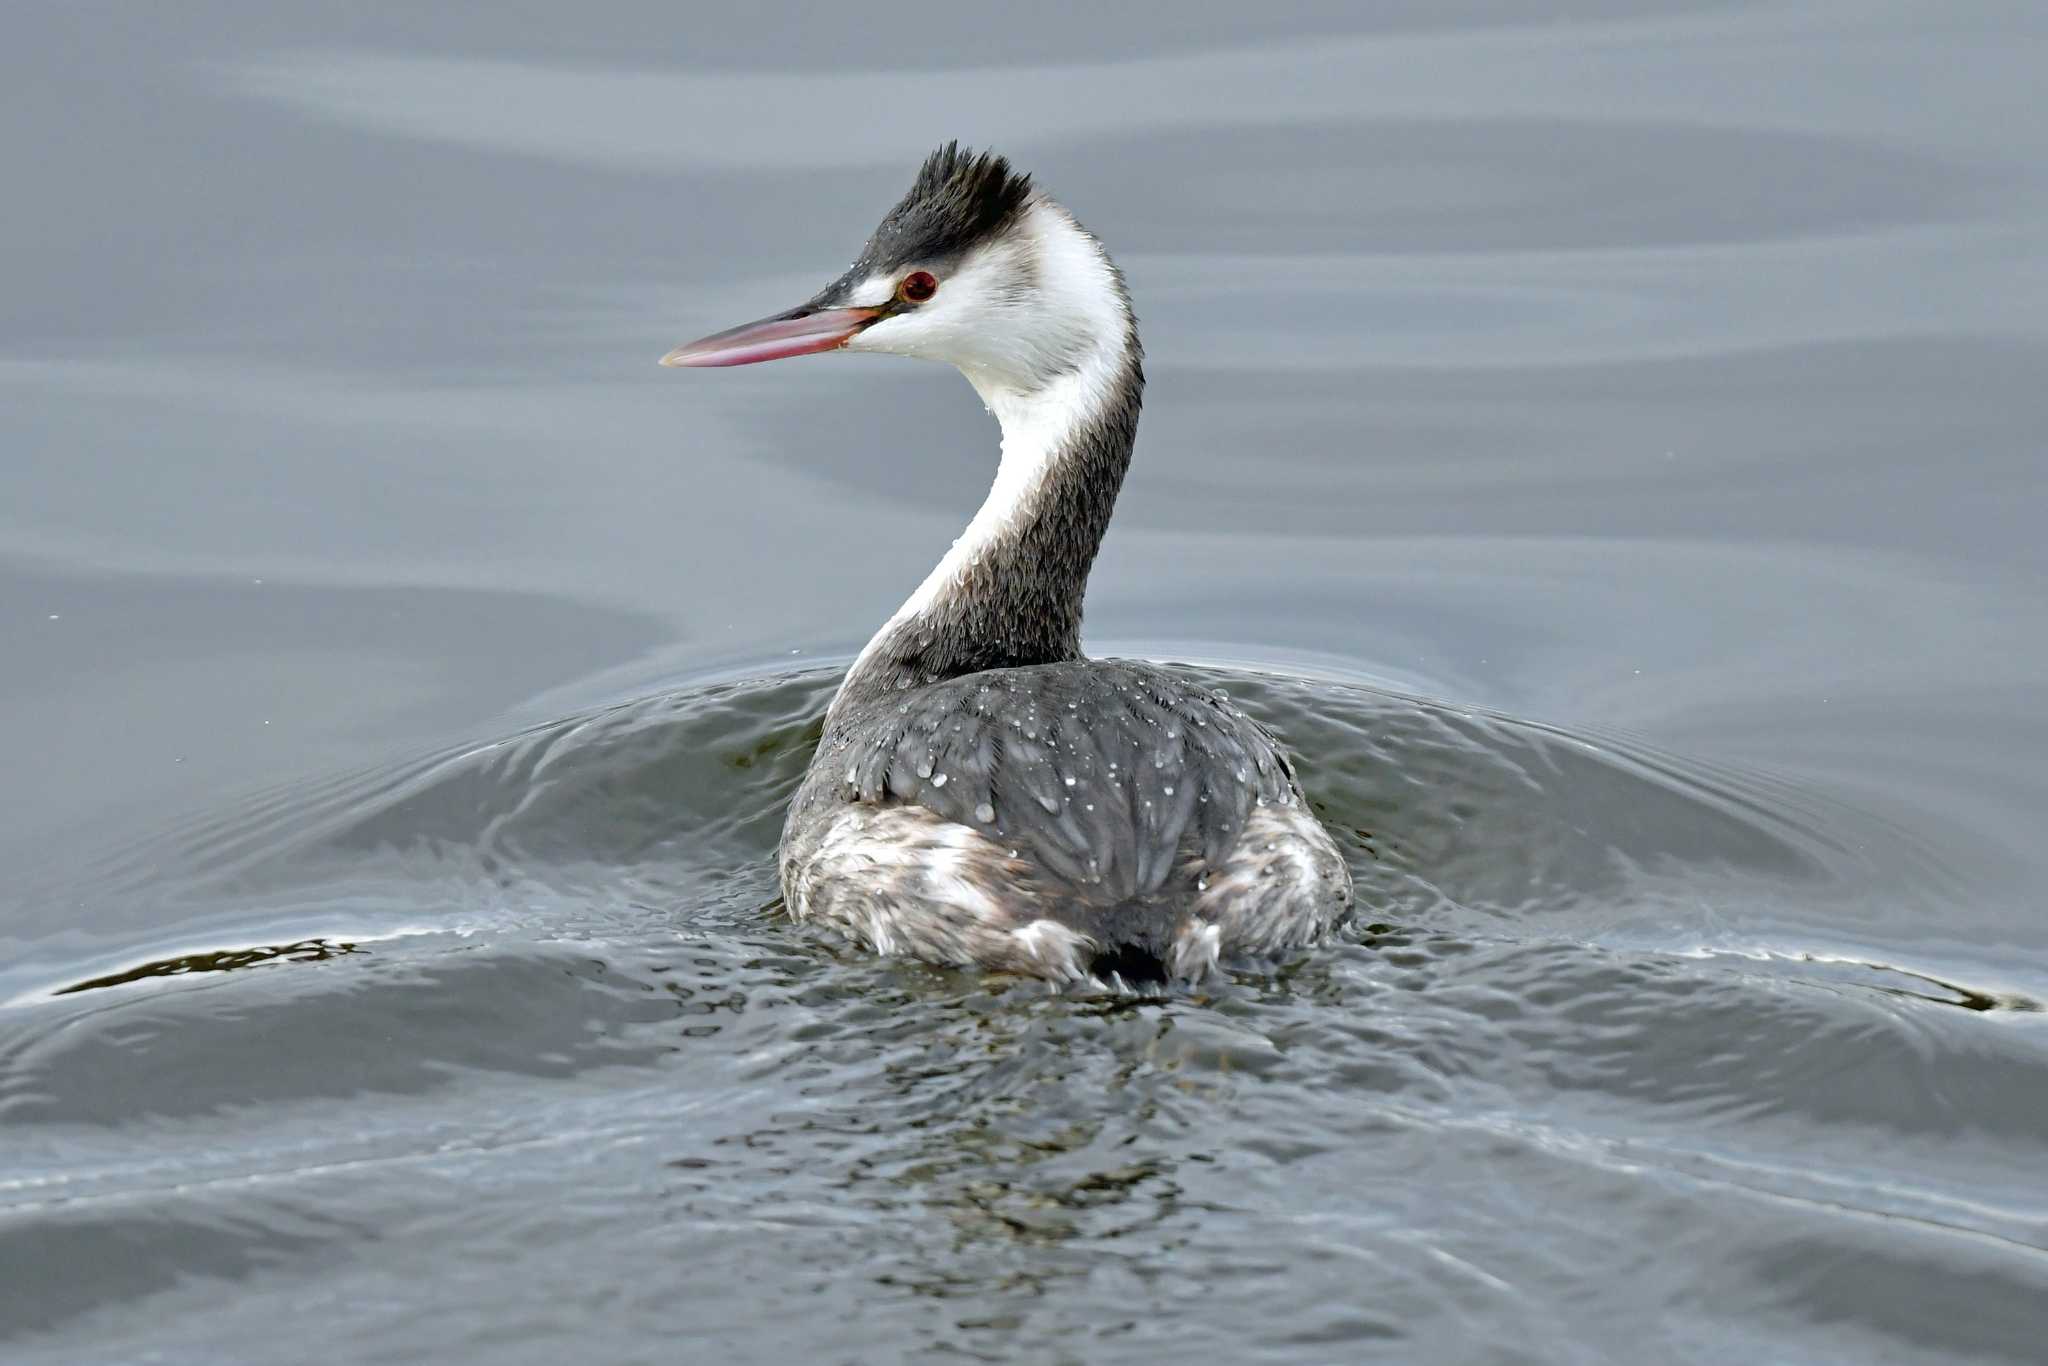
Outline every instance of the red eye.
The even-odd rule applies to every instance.
[[[931,299],[937,291],[938,281],[934,275],[925,271],[915,271],[908,275],[900,282],[898,291],[899,297],[909,302],[920,303]]]

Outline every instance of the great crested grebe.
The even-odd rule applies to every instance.
[[[881,352],[947,361],[962,371],[1002,426],[1001,458],[989,496],[950,551],[856,658],[828,710],[822,740],[787,817],[778,865],[789,912],[835,926],[879,952],[1068,981],[1201,978],[1225,955],[1268,953],[1316,941],[1352,902],[1350,874],[1272,734],[1220,696],[1145,662],[1085,659],[1079,642],[1085,586],[1131,457],[1143,390],[1140,342],[1123,278],[1095,237],[1001,157],[948,145],[933,153],[847,273],[798,308],[679,347],[661,360],[667,366],[728,366],[825,351]]]

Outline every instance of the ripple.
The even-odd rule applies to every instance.
[[[1949,31],[1943,49],[1975,72],[1968,100],[1934,103],[1895,98],[1924,64],[1924,35],[1909,22],[1877,23],[1853,46],[1799,13],[1760,9],[1559,28],[1539,24],[1478,33],[1352,34],[1120,60],[908,70],[887,61],[864,70],[742,72],[680,63],[668,69],[394,54],[346,47],[283,49],[209,72],[228,92],[385,135],[624,169],[730,168],[779,172],[887,162],[927,148],[937,127],[971,141],[1068,140],[1180,127],[1313,125],[1339,117],[1556,119],[1611,123],[1651,119],[1711,126],[1730,122],[1729,89],[1742,90],[1742,122],[1777,127],[1882,131],[1980,149],[1986,120],[2024,127],[2031,73],[2024,52],[1990,32]],[[859,120],[824,116],[846,107],[864,110]],[[755,117],[735,122],[730,110],[749,109]],[[1245,90],[1259,98],[1218,99]]]
[[[1602,1313],[1681,1323],[1697,1295],[1793,1318],[1835,1302],[1824,1280],[1790,1291],[1763,1274],[1786,1239],[1900,1265],[1961,1239],[1964,1259],[2015,1285],[2048,1240],[2031,1192],[2048,1063],[2034,998],[1825,948],[1730,943],[1718,928],[1757,903],[1820,906],[1876,896],[1916,874],[1860,815],[1766,774],[1352,682],[1184,665],[1281,729],[1359,878],[1361,916],[1324,948],[1164,999],[1059,996],[1031,983],[872,957],[774,915],[773,846],[836,675],[816,670],[704,684],[586,709],[519,732],[195,815],[108,868],[112,882],[154,880],[169,906],[209,906],[252,937],[195,950],[213,920],[179,926],[180,951],[112,950],[0,1012],[0,1115],[13,1159],[0,1204],[14,1238],[54,1234],[75,1261],[117,1244],[170,1248],[189,1231],[224,1280],[319,1264],[344,1296],[412,1304],[404,1260],[346,1254],[367,1229],[408,1228],[420,1247],[547,1248],[595,1266],[664,1265],[664,1314],[783,1323],[783,1347],[830,1353],[799,1308],[808,1287],[856,1280],[867,1318],[923,1339],[930,1305],[956,1305],[940,1340],[1051,1345],[1047,1302],[1090,1302],[1106,1354],[1143,1357],[1168,1339],[1168,1318],[1110,1312],[1140,1286],[1169,1305],[1197,1295],[1295,1353],[1305,1343],[1440,1344],[1515,1335],[1565,1350],[1574,1335],[1546,1309],[1554,1283],[1628,1286]],[[1642,1275],[1620,1227],[1691,1229],[1669,1284]],[[520,1275],[461,1288],[474,1328],[520,1322]],[[118,1284],[173,1311],[191,1291],[152,1272]],[[16,1323],[48,1323],[98,1304],[54,1294]],[[1915,1229],[1915,1251],[1869,1241],[1887,1220]],[[1267,1310],[1284,1289],[1314,1307],[1278,1324]],[[1501,1236],[1538,1218],[1544,1239]]]
[[[785,803],[805,769],[837,672],[813,670],[645,696],[407,762],[270,791],[251,803],[193,815],[101,870],[103,895],[149,887],[170,904],[299,907],[298,917],[384,903],[390,914],[363,920],[353,938],[422,930],[632,934],[653,922],[672,929],[746,924],[776,895],[771,868]],[[1331,680],[1181,666],[1240,698],[1290,740],[1314,803],[1345,844],[1371,916],[1405,924],[1581,934],[1613,929],[1619,909],[1698,895],[1707,883],[1747,878],[1781,896],[1818,894],[1854,875],[1851,839],[1828,824],[1848,817],[1767,776],[1677,759],[1615,737],[1576,734],[1488,712]],[[292,955],[215,946],[117,963],[86,976],[92,984],[185,972],[215,954]],[[286,945],[335,939],[327,928],[271,941]]]

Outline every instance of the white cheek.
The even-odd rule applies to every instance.
[[[872,325],[854,336],[847,349],[889,353],[909,357],[937,360],[970,368],[976,355],[989,344],[991,337],[1004,331],[977,293],[977,282],[963,275],[941,285],[940,294],[931,300]]]
[[[1105,373],[1115,370],[1128,320],[1118,283],[1098,245],[1060,209],[1048,201],[1034,204],[1018,228],[1004,238],[979,249],[940,276],[939,294],[926,304],[868,327],[846,349],[933,359],[957,365],[992,408],[1008,398],[1031,394],[1097,356]],[[853,298],[881,297],[895,289],[895,279],[878,276],[864,282]]]
[[[947,358],[936,354],[943,341],[941,331],[932,326],[932,320],[920,311],[896,315],[874,324],[856,334],[846,345],[845,350],[884,353],[905,356]]]
[[[938,360],[958,365],[972,372],[981,353],[1017,324],[1014,316],[999,316],[988,303],[1009,263],[986,251],[943,279],[937,296],[916,308],[878,322],[855,336],[845,349]],[[896,279],[878,276],[862,284],[852,297],[865,300],[872,285],[882,284],[881,299],[894,297]]]

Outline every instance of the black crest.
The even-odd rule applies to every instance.
[[[868,270],[886,270],[914,263],[931,263],[957,254],[1008,225],[1024,207],[1031,190],[1030,176],[1014,171],[1006,159],[992,152],[973,153],[950,141],[926,158],[910,191],[882,221],[862,254],[861,265]]]

